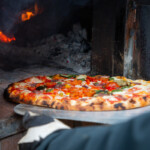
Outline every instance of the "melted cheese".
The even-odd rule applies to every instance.
[[[72,106],[76,105],[78,103],[74,100],[71,100],[70,102]]]
[[[113,96],[103,96],[103,99],[111,101],[117,101],[117,99]]]
[[[14,85],[16,86],[13,87],[18,88],[24,87],[29,84],[22,82],[19,83]]]
[[[34,77],[30,79],[29,83],[43,83],[43,81],[35,77]]]
[[[86,81],[87,75],[79,75],[75,78],[78,79],[85,79]]]
[[[60,97],[65,96],[67,95],[62,91],[58,91],[59,96],[62,96]]]
[[[81,85],[87,85],[86,82],[87,81],[82,81]]]
[[[83,87],[79,85],[75,85],[76,88],[81,88]]]
[[[23,90],[21,93],[27,94],[32,92],[29,90]]]

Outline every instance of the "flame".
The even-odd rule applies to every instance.
[[[22,13],[21,16],[21,20],[24,21],[28,20],[32,17],[38,15],[36,14],[40,13],[39,8],[37,4],[38,3],[35,3],[34,8],[34,10],[32,11],[28,11],[28,10]]]
[[[23,21],[29,20],[31,17],[36,16],[31,12],[26,12],[22,14],[21,19]]]
[[[4,34],[2,33],[4,32],[0,31],[0,42],[10,43],[12,41],[16,40],[15,37],[10,38],[8,37]]]

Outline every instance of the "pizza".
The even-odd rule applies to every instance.
[[[68,110],[87,111],[94,111],[115,110],[123,110],[146,106],[150,104],[150,81],[140,80],[132,80],[122,76],[116,76],[114,77],[98,75],[94,76],[84,75],[77,75],[59,74],[49,76],[35,76],[10,84],[7,88],[4,93],[5,97],[11,101],[18,103],[28,104],[48,107],[56,109]]]

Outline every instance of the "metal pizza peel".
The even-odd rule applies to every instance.
[[[26,111],[31,111],[35,113],[41,114],[45,114],[50,116],[54,118],[61,119],[71,120],[78,121],[90,122],[106,124],[112,124],[121,123],[130,120],[130,119],[148,112],[150,112],[150,106],[145,106],[147,107],[133,109],[129,110],[115,111],[101,111],[97,112],[85,111],[76,111],[60,110],[48,108],[35,106],[24,104],[20,104],[16,106],[15,105],[14,112],[20,115],[24,115]]]

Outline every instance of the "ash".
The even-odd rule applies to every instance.
[[[24,66],[36,65],[40,64],[48,66],[55,66],[58,68],[66,68],[70,70],[74,71],[78,73],[87,73],[90,71],[91,65],[91,45],[88,41],[87,38],[87,34],[86,30],[82,28],[79,24],[75,24],[73,27],[72,31],[70,31],[65,35],[61,34],[57,34],[53,35],[46,39],[44,39],[37,43],[33,43],[32,45],[28,45],[28,47],[20,47],[14,44],[12,44],[0,43],[0,68],[12,68],[16,67],[21,68]]]
[[[68,33],[67,36],[65,36],[61,34],[54,35],[47,39],[46,43],[48,44],[44,45],[43,46],[43,50],[41,51],[40,52],[38,48],[35,53],[39,53],[44,56],[48,59],[61,66],[63,66],[71,69],[79,73],[86,73],[90,71],[91,53],[91,46],[89,42],[87,42],[87,34],[85,29],[82,29],[80,25],[74,25],[73,28],[73,30]],[[49,49],[45,48],[48,47],[49,47]]]

